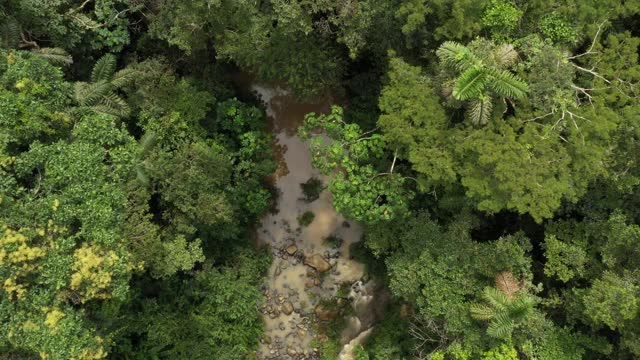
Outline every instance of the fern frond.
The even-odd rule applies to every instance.
[[[491,78],[490,82],[493,91],[503,97],[507,97],[517,99],[524,97],[528,91],[528,85],[522,80],[515,75],[505,70],[497,70],[493,69],[490,73]]]
[[[487,330],[487,334],[495,338],[503,339],[509,336],[513,330],[514,324],[512,320],[505,314],[499,314],[494,317],[489,324]]]
[[[493,100],[490,96],[486,95],[481,95],[479,98],[471,101],[468,106],[467,116],[471,121],[474,125],[479,126],[486,125],[488,122],[492,112],[493,106]]]
[[[114,89],[118,89],[131,83],[136,77],[140,73],[130,68],[126,68],[116,72],[112,77],[111,82],[114,87]]]
[[[487,75],[486,70],[478,67],[471,67],[462,73],[457,79],[453,89],[453,97],[459,100],[465,100],[479,97],[484,89],[486,83]]]
[[[60,48],[41,48],[37,49],[30,50],[33,52],[55,65],[64,66],[69,65],[73,63],[73,59],[64,49]]]
[[[109,81],[114,73],[116,68],[116,59],[114,55],[110,54],[106,54],[97,61],[94,66],[92,71],[91,78],[91,82]]]
[[[6,17],[0,25],[0,48],[14,48],[18,46],[20,39],[21,29],[20,25],[16,19],[10,17]]]
[[[482,304],[472,304],[470,307],[470,311],[472,318],[479,320],[491,320],[496,314],[495,310],[489,306]]]
[[[518,53],[514,48],[512,44],[507,43],[496,47],[492,50],[489,56],[490,60],[494,63],[496,67],[502,69],[506,69],[510,67],[516,63],[518,59]]]

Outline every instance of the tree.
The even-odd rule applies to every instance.
[[[436,52],[443,66],[457,75],[452,81],[454,86],[450,89],[446,89],[456,100],[467,101],[467,116],[474,125],[485,125],[492,115],[495,97],[497,101],[505,101],[504,99],[518,99],[524,97],[528,90],[527,84],[515,75],[508,71],[518,60],[518,54],[510,43],[497,46],[488,40],[476,40],[470,44],[471,49],[455,42],[449,41],[443,43]]]
[[[516,295],[517,291],[499,289],[487,287],[482,294],[483,304],[471,304],[471,316],[475,319],[489,322],[487,332],[490,336],[501,339],[508,338],[516,325],[527,317],[533,308],[534,302],[532,297],[525,293],[521,293]]]
[[[122,179],[132,171],[127,149],[133,139],[125,132],[112,126],[110,117],[88,117],[75,125],[71,140],[62,139],[50,144],[32,143],[29,151],[19,154],[9,173],[19,185],[4,204],[0,212],[3,233],[0,248],[0,276],[3,284],[0,305],[2,343],[54,358],[103,358],[106,354],[105,342],[109,335],[102,332],[101,325],[86,315],[89,308],[94,315],[104,312],[114,303],[122,301],[127,297],[129,278],[139,265],[132,261],[126,241],[120,237],[119,229],[125,196],[120,187]],[[110,154],[111,164],[105,164],[104,159]]]
[[[434,92],[433,87],[420,68],[409,65],[400,58],[391,56],[389,60],[389,71],[387,75],[388,79],[379,99],[379,106],[381,113],[377,123],[380,128],[387,147],[396,151],[399,158],[408,160],[412,163],[412,168],[422,176],[419,180],[420,184],[426,183],[424,188],[428,189],[434,185],[445,184],[455,181],[456,176],[453,155],[447,150],[451,146],[448,140],[455,136],[448,129],[449,121],[444,110]]]
[[[143,5],[135,1],[123,0],[99,0],[91,2],[79,2],[68,0],[59,0],[48,2],[33,0],[17,1],[11,0],[0,6],[0,13],[5,12],[14,16],[24,28],[29,30],[26,37],[30,41],[45,39],[51,41],[54,45],[76,53],[87,53],[91,51],[109,51],[120,52],[130,41],[130,35],[128,27],[133,14],[142,9]]]
[[[469,313],[470,299],[483,293],[489,279],[495,278],[495,274],[504,271],[510,271],[517,276],[530,279],[530,263],[525,254],[529,250],[528,240],[520,234],[503,238],[489,243],[481,244],[470,239],[470,232],[474,222],[472,217],[461,215],[445,227],[440,226],[423,213],[404,221],[377,225],[367,228],[366,245],[381,257],[385,257],[389,275],[389,288],[396,295],[415,304],[417,313],[428,320],[432,319],[443,324],[442,332],[450,341],[468,334],[470,342],[477,338],[474,334],[477,329]]]
[[[318,116],[314,113],[308,114],[298,132],[301,138],[310,141],[313,165],[326,175],[333,175],[328,186],[333,195],[333,204],[337,211],[341,212],[346,216],[367,223],[372,223],[404,216],[407,211],[406,199],[410,197],[410,193],[403,185],[406,179],[398,172],[394,173],[397,157],[397,151],[387,170],[377,170],[373,164],[383,161],[384,141],[380,135],[371,132],[363,132],[357,124],[346,124],[343,119],[343,109],[334,105],[330,114]],[[324,133],[331,139],[330,144],[325,144]],[[315,128],[321,128],[323,133],[314,133]]]
[[[0,16],[0,21],[2,21],[2,25],[0,25],[0,48],[10,49],[20,47],[32,47],[31,51],[55,65],[69,65],[73,63],[72,57],[62,48],[51,48],[47,47],[41,48],[37,42],[32,40],[27,40],[18,22],[13,18]]]
[[[125,335],[118,338],[113,354],[117,356],[130,356],[137,359],[142,359],[150,356],[162,358],[204,358],[213,356],[217,359],[249,359],[253,351],[257,348],[263,325],[259,313],[255,309],[263,299],[258,287],[261,281],[261,274],[269,267],[270,259],[266,252],[251,255],[247,250],[227,255],[229,262],[224,266],[212,267],[210,262],[205,263],[202,269],[183,280],[173,278],[153,286],[153,294],[139,294],[125,311],[127,324]]]
[[[199,0],[186,3],[182,1],[168,1],[152,20],[150,33],[177,46],[188,54],[207,51],[207,42],[212,40],[216,57],[233,61],[246,70],[258,75],[260,79],[270,81],[287,81],[299,98],[309,98],[337,85],[345,70],[346,58],[357,58],[368,43],[368,36],[373,30],[373,22],[385,4],[378,0],[354,1],[347,0],[331,1],[316,0],[300,2],[276,0],[261,5],[251,1],[222,1],[213,3],[209,1]]]
[[[64,111],[69,102],[70,86],[65,80],[62,71],[41,58],[29,52],[19,51],[6,51],[0,50],[0,57],[7,60],[0,64],[0,105],[3,110],[0,114],[0,147],[8,151],[10,155],[16,155],[16,149],[25,146],[34,141],[39,140],[45,142],[51,141],[58,136],[68,134],[71,124],[70,118]]]

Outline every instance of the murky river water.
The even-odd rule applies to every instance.
[[[343,315],[319,305],[323,299],[333,299],[342,283],[350,291],[351,305],[354,309],[346,319],[348,324],[342,335],[343,350],[339,359],[350,359],[352,346],[367,336],[371,321],[369,305],[373,297],[368,290],[370,286],[360,282],[364,269],[363,265],[351,259],[348,253],[350,245],[360,240],[362,231],[357,223],[347,221],[332,208],[330,192],[324,190],[318,199],[309,203],[305,201],[300,184],[315,176],[327,182],[311,165],[311,157],[306,144],[296,136],[296,130],[308,112],[322,113],[330,110],[330,98],[316,103],[299,103],[285,90],[253,83],[249,88],[263,101],[272,123],[272,129],[276,137],[275,152],[279,161],[279,167],[275,175],[274,184],[280,192],[277,202],[278,212],[265,216],[258,231],[258,240],[271,246],[274,252],[274,260],[265,279],[263,290],[267,303],[261,310],[266,328],[265,338],[257,354],[258,359],[314,359],[319,356],[311,341],[318,338],[318,325],[322,320]],[[308,227],[299,226],[298,217],[306,211],[314,212],[315,218]],[[336,235],[344,240],[338,249],[323,240],[330,235]]]

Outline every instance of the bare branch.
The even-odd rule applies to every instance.
[[[577,98],[577,93],[579,92],[585,95],[587,98],[590,104],[593,105],[593,101],[592,103],[593,98],[592,97],[587,91],[594,90],[592,89],[587,89],[573,85],[572,83],[570,86],[576,90],[576,96]]]
[[[523,120],[523,122],[530,122],[544,118],[545,118],[554,114],[555,112],[556,111],[552,111],[550,112],[540,116],[535,117],[531,119]]]
[[[397,157],[397,147],[396,150],[394,152],[394,156],[391,167],[389,173],[392,174],[394,169]]]
[[[31,40],[27,40],[27,39],[24,34],[25,33],[20,33],[20,36],[23,43],[18,46],[21,48],[23,48],[31,46],[37,48],[35,49],[39,49],[40,48],[39,44],[35,41]]]
[[[611,84],[611,81],[607,79],[592,69],[587,69],[576,64],[572,62],[571,61],[571,65],[580,70],[591,74],[596,77],[606,82],[607,84]]]
[[[569,60],[575,59],[584,56],[597,53],[593,51],[593,50],[603,26],[607,21],[608,20],[605,20],[599,24],[598,27],[597,31],[591,43],[591,45],[587,51],[583,53],[573,56],[566,58]]]

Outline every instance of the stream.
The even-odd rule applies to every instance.
[[[349,258],[349,245],[361,240],[362,230],[359,224],[345,219],[333,209],[330,192],[323,190],[318,199],[309,203],[304,200],[301,184],[313,177],[321,179],[326,187],[328,179],[311,166],[311,157],[307,145],[296,136],[296,130],[308,112],[328,113],[333,98],[324,98],[319,102],[303,103],[297,102],[291,93],[278,87],[249,82],[243,86],[254,93],[264,104],[275,137],[274,152],[279,165],[272,183],[278,189],[277,212],[265,215],[257,232],[258,242],[263,245],[269,245],[273,252],[273,260],[262,287],[266,303],[260,309],[265,325],[265,335],[256,354],[258,359],[288,360],[319,359],[318,341],[326,339],[320,330],[327,322],[339,318],[345,318],[346,326],[341,335],[342,350],[337,358],[344,360],[353,359],[352,351],[356,345],[362,343],[371,332],[376,312],[372,308],[375,285],[372,281],[363,282],[364,265]],[[298,217],[306,211],[314,212],[315,218],[306,228],[299,225]],[[338,248],[323,240],[330,235],[336,235],[344,240]],[[337,302],[338,307],[326,306],[326,300]]]

